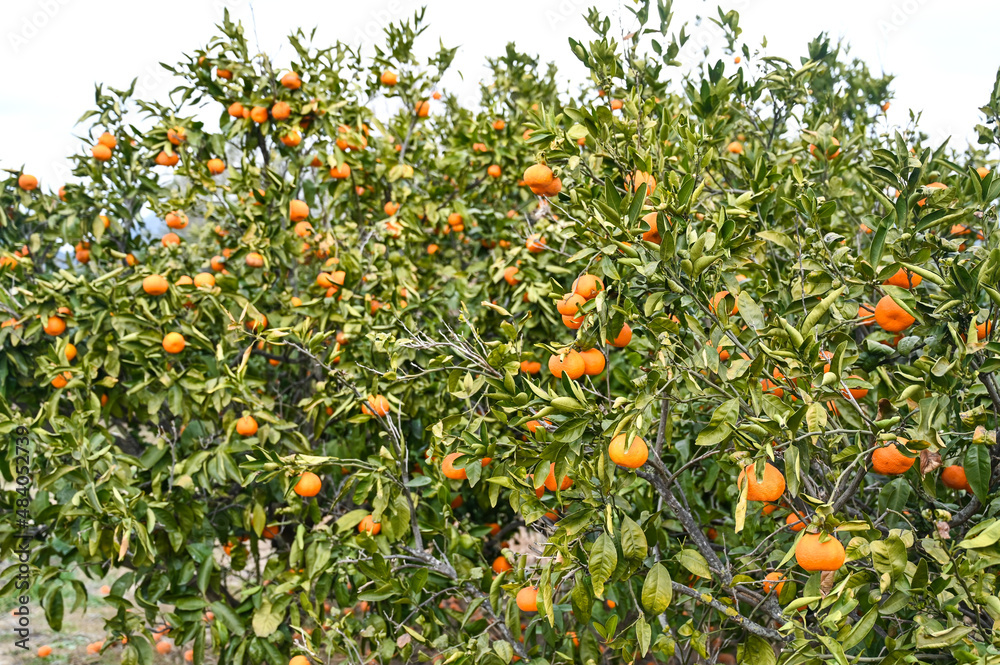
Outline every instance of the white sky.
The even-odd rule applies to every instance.
[[[251,45],[257,40],[280,67],[294,54],[284,37],[296,27],[318,27],[317,44],[341,40],[354,44],[381,41],[381,27],[426,5],[429,29],[422,39],[425,51],[435,49],[440,38],[448,46],[460,47],[447,88],[476,100],[485,57],[501,55],[508,41],[560,67],[562,85],[583,80],[585,71],[569,50],[567,37],[589,41],[592,35],[581,14],[593,5],[612,18],[616,38],[631,29],[630,0],[506,0],[500,3],[479,3],[466,0],[325,0],[172,0],[168,3],[130,0],[9,0],[0,16],[0,58],[9,81],[0,91],[0,168],[21,168],[40,177],[43,187],[55,189],[68,178],[65,156],[79,150],[77,118],[92,105],[95,82],[123,88],[137,76],[142,97],[163,99],[173,84],[158,62],[177,62],[180,52],[190,52],[209,41],[226,5],[234,19],[243,20]],[[844,0],[732,0],[722,5],[741,12],[742,40],[753,50],[767,36],[767,52],[796,62],[810,40],[823,30],[850,43],[852,53],[868,62],[872,70],[896,74],[890,122],[905,124],[908,109],[925,111],[921,126],[937,142],[954,135],[953,144],[973,137],[972,128],[983,119],[977,109],[987,101],[1000,61],[995,28],[1000,24],[1000,3],[995,0]],[[675,25],[698,14],[715,15],[716,1],[675,0]],[[712,61],[722,56],[718,30],[706,23],[688,28],[695,42],[713,46]]]

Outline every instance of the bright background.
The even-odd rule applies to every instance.
[[[0,90],[0,168],[24,169],[39,176],[45,188],[55,189],[69,177],[65,156],[81,150],[77,118],[92,105],[95,82],[121,88],[137,77],[139,97],[164,99],[174,83],[158,62],[177,62],[180,52],[191,52],[208,41],[227,6],[234,19],[243,21],[250,43],[269,53],[279,67],[289,61],[294,52],[284,39],[295,27],[318,28],[316,44],[339,40],[368,46],[381,40],[381,29],[386,23],[408,17],[424,3],[430,27],[420,43],[428,51],[439,43],[461,47],[445,87],[475,104],[486,57],[501,55],[508,41],[559,66],[562,84],[582,82],[585,71],[568,49],[568,36],[587,42],[593,35],[582,16],[594,4],[613,19],[612,35],[619,39],[632,29],[631,0],[507,0],[501,4],[448,0],[367,0],[354,2],[306,0],[173,0],[169,3],[128,0],[26,0],[0,12],[0,57],[8,82]],[[807,43],[822,30],[850,45],[850,53],[866,61],[875,73],[883,71],[896,75],[890,122],[905,125],[910,110],[923,113],[921,125],[936,145],[951,135],[955,146],[974,139],[973,126],[983,120],[978,108],[987,101],[1000,61],[995,31],[1000,22],[1000,4],[993,0],[840,0],[836,2],[789,0],[734,0],[722,6],[739,11],[744,32],[740,39],[754,51],[766,36],[768,53],[797,62]],[[704,45],[712,48],[711,62],[724,56],[720,30],[706,20],[688,27],[693,37],[682,60],[698,62]],[[675,0],[675,30],[682,20],[716,15],[716,2]]]

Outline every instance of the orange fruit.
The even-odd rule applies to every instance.
[[[172,145],[177,146],[186,141],[186,129],[182,127],[174,127],[167,130],[167,139]]]
[[[310,236],[313,231],[312,225],[307,221],[300,221],[295,224],[294,231],[297,236],[301,238],[306,238]]]
[[[829,159],[833,159],[839,156],[841,152],[839,148],[840,144],[839,140],[835,137],[831,137],[830,141],[831,145],[837,147],[834,153],[832,154],[817,153],[817,148],[814,144],[809,144],[808,149],[809,153],[815,157],[825,157]]]
[[[529,252],[535,254],[540,253],[545,250],[546,243],[546,239],[539,234],[535,233],[528,236],[525,245]]]
[[[111,587],[108,585],[103,585],[100,589],[100,593],[103,595],[109,595],[111,592]]]
[[[192,282],[194,286],[198,288],[205,287],[214,287],[216,282],[214,275],[206,272],[203,272],[196,275]]]
[[[874,314],[875,322],[884,330],[888,332],[900,332],[906,329],[915,323],[915,319],[898,305],[890,296],[887,295],[882,297],[876,305]]]
[[[164,655],[169,654],[172,650],[172,645],[169,641],[161,640],[156,645],[156,650],[159,654]]]
[[[714,295],[710,303],[710,308],[712,312],[716,312],[719,304],[726,296],[730,295],[728,291],[723,290]],[[739,312],[738,305],[735,301],[730,315],[734,315]]]
[[[111,159],[112,155],[111,149],[100,143],[92,147],[92,154],[95,159],[99,161],[107,161]]]
[[[771,572],[766,575],[763,584],[763,589],[765,593],[771,593],[773,590],[776,595],[779,595],[784,585],[784,577],[781,573],[775,572]]]
[[[59,317],[53,316],[48,319],[43,328],[45,333],[51,336],[56,336],[60,335],[65,331],[66,327],[65,321]]]
[[[555,464],[550,464],[549,469],[549,473],[544,482],[544,487],[550,491],[556,491],[557,485],[557,479],[555,475]],[[573,483],[572,479],[568,476],[563,476],[561,481],[559,484],[559,489],[562,490],[568,489]]]
[[[875,449],[872,454],[872,471],[881,475],[901,475],[911,468],[916,460],[916,457],[909,457],[903,454],[896,443],[892,443],[887,446],[880,447]]]
[[[513,286],[517,285],[521,281],[516,276],[520,269],[514,266],[510,266],[505,269],[503,275],[504,279],[509,285]]]
[[[648,230],[642,232],[642,236],[643,240],[659,245],[662,241],[657,225],[657,212],[650,212],[641,219],[647,226]]]
[[[533,375],[539,373],[541,369],[541,363],[533,361],[522,361],[520,364],[520,368],[522,372]]]
[[[543,164],[535,164],[527,168],[523,175],[523,181],[526,186],[531,187],[546,187],[552,183],[554,179],[553,171],[547,166]]]
[[[972,488],[968,482],[966,473],[963,466],[959,465],[953,465],[943,468],[941,478],[943,484],[950,489],[961,490],[972,493]]]
[[[162,166],[175,166],[179,161],[179,156],[177,153],[169,154],[162,150],[155,158],[155,164]]]
[[[874,317],[875,309],[871,305],[864,303],[859,305],[856,317],[860,319],[860,325],[868,326],[875,323],[875,315]]]
[[[72,374],[68,371],[56,376],[51,382],[52,386],[58,389],[65,387],[72,378]]]
[[[38,650],[38,656],[44,658],[49,656],[52,652],[52,648],[47,645],[42,645]]]
[[[463,453],[457,452],[448,454],[443,460],[441,466],[444,477],[454,480],[463,480],[467,478],[467,473],[464,467],[462,468],[458,468],[454,467],[453,463]]]
[[[282,135],[280,139],[283,145],[287,147],[297,147],[301,142],[302,138],[300,132],[293,130]]]
[[[304,497],[314,497],[319,493],[322,487],[322,482],[318,475],[307,471],[300,476],[294,487],[294,492],[298,495]]]
[[[246,414],[237,420],[236,425],[236,431],[239,435],[248,437],[253,436],[258,432],[258,422],[250,415]]]
[[[644,465],[648,458],[648,447],[644,440],[638,436],[633,436],[629,449],[625,451],[627,438],[626,433],[620,433],[613,438],[609,446],[609,457],[613,463],[626,468],[635,469]]]
[[[786,525],[788,525],[791,531],[798,532],[804,529],[806,525],[805,518],[803,518],[793,512],[786,517]]]
[[[632,191],[638,191],[639,188],[644,182],[647,186],[647,195],[651,193],[656,187],[658,181],[649,173],[642,171],[636,171],[631,175],[626,177],[626,186],[630,187]]]
[[[585,371],[586,365],[581,355],[576,350],[565,350],[559,354],[553,354],[548,361],[548,370],[557,378],[561,378],[564,373],[571,379],[577,379],[581,377]]]
[[[213,175],[219,175],[225,171],[225,165],[223,160],[217,158],[213,158],[208,160],[207,165],[209,172]]]
[[[884,282],[884,284],[897,286],[902,288],[909,289],[917,286],[921,283],[923,278],[919,275],[908,271],[901,267],[897,272]]]
[[[610,104],[611,110],[620,110],[623,106],[623,101],[620,99],[612,99]]]
[[[18,186],[25,191],[31,191],[37,188],[38,184],[38,180],[35,176],[28,174],[21,174],[18,178]]]
[[[863,399],[868,393],[868,389],[862,388],[849,388],[841,391],[845,398],[852,397],[856,400]],[[861,377],[854,375],[850,375],[848,378],[861,379]]]
[[[374,518],[369,514],[364,517],[358,525],[358,529],[359,533],[366,533],[370,536],[374,536],[380,533],[381,529],[381,524],[374,521]]]
[[[990,172],[990,168],[983,166],[976,169],[977,175],[983,180]]]
[[[98,143],[105,146],[110,149],[114,149],[117,145],[117,141],[113,134],[108,132],[104,132],[98,139]]]
[[[503,130],[506,126],[506,122],[502,119],[496,119],[492,124],[493,129],[497,131]]]
[[[624,348],[630,343],[632,336],[632,332],[630,326],[626,323],[624,323],[619,333],[614,340],[607,340],[609,345],[619,348]]]
[[[169,232],[162,237],[161,243],[164,247],[175,246],[180,244],[180,238],[176,233]]]
[[[512,569],[512,567],[505,557],[499,555],[493,562],[491,567],[493,571],[497,574],[507,571]]]
[[[778,500],[785,491],[785,479],[783,475],[776,467],[769,463],[765,463],[763,480],[757,481],[753,463],[746,466],[741,471],[737,480],[737,488],[741,489],[745,478],[747,482],[747,500],[752,501],[774,502]]]
[[[934,182],[926,185],[927,188],[938,189],[947,189],[947,186],[945,184],[938,182]],[[917,202],[918,206],[924,206],[927,200],[925,197]]]
[[[548,185],[542,186],[534,186],[530,187],[532,192],[537,195],[549,197],[553,197],[559,194],[562,190],[562,182],[560,178],[554,178]]]
[[[367,399],[367,404],[362,404],[362,412],[369,415],[376,415],[380,417],[385,417],[391,412],[391,406],[387,399],[382,394],[370,395]]]
[[[436,243],[432,243],[427,246],[427,252],[429,255],[433,255],[437,253],[440,249],[439,245],[435,244]]]
[[[516,603],[519,609],[524,612],[534,612],[538,611],[537,600],[538,591],[537,587],[524,587],[516,594]]]
[[[384,85],[391,87],[396,85],[398,81],[398,75],[388,69],[381,74],[380,78],[380,82]]]
[[[993,325],[991,321],[986,321],[977,325],[977,337],[979,341],[983,341],[988,338],[992,331],[992,325]]]
[[[578,316],[563,316],[563,325],[572,330],[579,330],[586,318],[582,313]]]
[[[292,90],[298,90],[302,84],[300,77],[295,71],[291,71],[283,75],[280,81],[281,85],[286,88]]]
[[[189,649],[184,652],[183,657],[186,662],[193,662],[194,658],[194,653],[193,649]]]
[[[276,525],[267,525],[262,531],[262,537],[269,540],[277,536],[280,532],[280,528]]]
[[[392,201],[388,201],[383,205],[383,210],[387,216],[394,216],[398,212],[400,208],[400,204]]]
[[[414,107],[414,110],[418,118],[424,118],[428,117],[430,108],[429,102],[425,100],[417,102]]]
[[[346,162],[332,168],[329,170],[329,174],[332,179],[345,179],[350,177],[351,172],[351,168]]]
[[[837,538],[831,534],[825,542],[820,542],[820,534],[805,533],[796,544],[795,551],[796,562],[807,571],[835,571],[842,567],[847,557],[843,546]]]
[[[244,118],[244,109],[243,105],[239,102],[235,102],[228,107],[228,113],[231,117],[238,118]]]
[[[551,421],[545,419],[541,421],[537,420],[532,420],[525,423],[526,430],[527,428],[531,434],[534,434],[539,426],[543,426],[543,430],[546,426],[550,426],[552,425]]]
[[[76,358],[77,354],[77,349],[73,343],[67,343],[65,351],[65,355],[66,359],[70,362]]]
[[[602,280],[598,277],[590,274],[585,274],[574,281],[573,288],[573,292],[582,297],[588,300],[596,296],[604,287]]]
[[[606,365],[606,359],[603,353],[598,348],[592,348],[585,351],[579,352],[585,363],[584,374],[588,376],[596,376],[602,373]]]
[[[726,150],[731,154],[744,154],[744,148],[742,143],[738,141],[733,141],[728,144]]]
[[[261,124],[267,121],[268,117],[268,108],[261,106],[254,106],[250,111],[249,115],[251,120],[258,124]]]
[[[487,172],[490,177],[495,178],[500,178],[502,171],[500,165],[493,164],[488,167]]]
[[[193,281],[191,277],[186,275],[183,275],[174,283],[178,286],[188,286],[193,285]]]
[[[567,295],[556,303],[557,309],[562,316],[567,317],[575,316],[579,311],[580,307],[588,301],[582,296],[575,293],[567,294]]]
[[[245,258],[246,265],[252,268],[261,268],[264,264],[264,260],[262,255],[256,252],[249,252]]]
[[[289,216],[291,221],[296,222],[300,222],[308,218],[310,213],[308,206],[303,200],[293,199],[289,205]]]
[[[306,656],[300,655],[296,655],[290,659],[288,665],[310,665],[310,661]]]
[[[186,343],[185,338],[180,333],[174,332],[170,332],[165,335],[162,341],[162,346],[167,353],[172,354],[178,354],[184,350]]]
[[[160,275],[154,274],[144,278],[142,282],[142,288],[146,294],[156,296],[162,295],[167,292],[169,285],[166,279]]]

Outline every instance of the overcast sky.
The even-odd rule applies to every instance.
[[[448,46],[460,46],[452,75],[445,83],[448,89],[476,100],[485,57],[500,55],[508,41],[559,66],[563,82],[583,80],[585,72],[568,48],[567,37],[589,40],[592,34],[581,15],[592,5],[611,16],[617,38],[631,29],[630,0],[506,0],[500,4],[451,0],[331,0],[172,0],[168,3],[127,0],[27,0],[7,5],[0,16],[0,58],[9,81],[0,90],[0,168],[21,168],[40,177],[44,187],[55,189],[69,176],[64,157],[79,150],[77,118],[92,105],[95,81],[122,88],[137,76],[142,97],[164,99],[173,82],[157,63],[178,61],[180,52],[191,52],[209,41],[225,7],[246,26],[250,43],[269,53],[280,67],[295,54],[284,38],[296,27],[318,27],[317,44],[342,40],[356,45],[380,41],[381,28],[426,4],[430,27],[422,42],[427,49],[435,48],[440,38]],[[868,62],[872,69],[896,75],[890,121],[905,125],[908,109],[924,112],[922,127],[938,142],[951,134],[959,143],[973,137],[972,127],[983,119],[977,109],[987,101],[1000,61],[996,30],[1000,22],[1000,3],[996,0],[840,0],[836,2],[789,0],[733,0],[722,7],[739,11],[744,32],[741,38],[753,51],[766,36],[768,54],[796,59],[805,53],[805,44],[822,30],[851,44],[851,53]],[[707,22],[689,29],[693,45],[712,45],[715,58],[722,55],[720,32]],[[703,14],[715,15],[716,2],[675,0],[676,22]]]

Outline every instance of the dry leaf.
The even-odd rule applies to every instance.
[[[823,571],[821,575],[821,580],[820,591],[823,597],[827,596],[833,587],[836,571]]]
[[[943,521],[939,521],[935,524],[939,537],[942,539],[950,539],[950,526],[947,522]]]
[[[919,466],[921,475],[925,475],[940,467],[942,463],[941,455],[928,449],[924,449],[919,453],[920,467]]]

